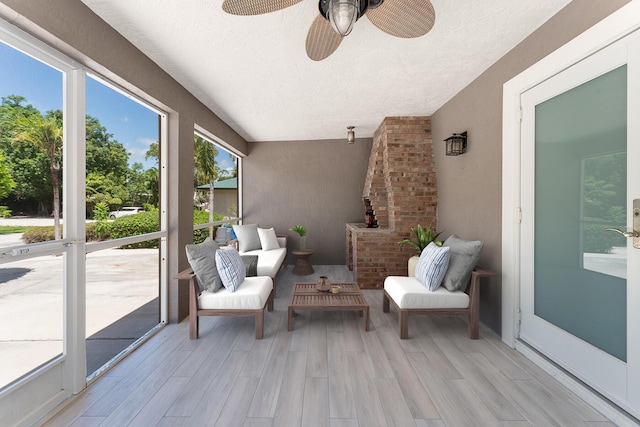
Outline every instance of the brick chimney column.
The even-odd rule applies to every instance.
[[[430,117],[387,117],[374,134],[373,143],[363,191],[363,200],[369,199],[379,228],[362,228],[351,224],[347,225],[347,248],[348,264],[353,270],[357,282],[361,288],[381,288],[385,278],[390,275],[407,275],[407,260],[416,253],[411,247],[397,245],[400,240],[411,237],[411,228],[417,225],[437,227],[437,192],[435,166],[433,156]]]

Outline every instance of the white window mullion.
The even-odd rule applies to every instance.
[[[160,287],[159,291],[160,301],[160,323],[167,324],[169,315],[168,299],[168,266],[167,262],[168,258],[167,238],[168,222],[167,218],[168,210],[168,170],[167,166],[168,162],[168,116],[164,113],[159,113],[159,162],[158,166],[159,170],[160,192],[159,202],[160,218],[160,229],[164,236],[160,240]]]
[[[85,191],[85,79],[86,73],[81,69],[75,69],[66,73],[64,79],[64,122],[63,177],[64,237],[70,243],[65,262],[65,331],[66,339],[63,387],[75,394],[86,387],[86,345],[85,341],[86,331],[86,279],[85,254],[86,234],[85,230],[86,214]]]
[[[244,215],[243,212],[243,186],[244,188],[243,179],[243,157],[238,157],[237,162],[237,166],[238,170],[237,174],[238,182],[238,202],[237,200],[238,207],[237,216],[242,219]]]

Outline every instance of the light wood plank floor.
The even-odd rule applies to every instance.
[[[392,426],[440,427],[445,426],[610,426],[614,425],[521,355],[505,346],[493,332],[482,327],[480,340],[467,339],[465,319],[454,316],[418,316],[410,318],[409,339],[400,341],[397,331],[397,312],[383,313],[381,290],[366,290],[365,295],[371,306],[371,331],[364,332],[364,320],[354,312],[298,312],[292,333],[287,331],[287,304],[292,283],[299,281],[314,282],[319,275],[327,275],[334,282],[351,280],[351,274],[344,266],[315,266],[316,274],[309,276],[293,276],[290,268],[279,275],[275,311],[265,315],[265,339],[255,341],[253,319],[240,317],[206,317],[201,320],[199,340],[188,340],[188,322],[166,327],[69,403],[43,425],[50,426],[240,426],[248,427],[313,426],[349,427]]]

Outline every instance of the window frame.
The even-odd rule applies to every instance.
[[[168,250],[167,246],[168,226],[167,214],[168,210],[168,113],[111,82],[91,69],[72,59],[40,40],[0,18],[0,42],[5,44],[62,73],[63,97],[63,164],[76,166],[63,168],[62,175],[63,189],[62,202],[65,224],[61,240],[37,244],[13,246],[0,252],[0,265],[19,260],[33,258],[45,255],[64,254],[63,311],[63,354],[52,359],[0,390],[0,402],[3,407],[12,407],[14,415],[21,417],[23,422],[38,419],[69,397],[82,391],[90,381],[86,374],[86,299],[86,253],[118,245],[152,239],[160,239],[160,327],[168,322]],[[85,227],[86,214],[85,143],[86,79],[88,75],[159,114],[159,199],[160,231],[111,241],[107,243],[86,244]],[[137,341],[138,345],[159,328],[155,328]]]

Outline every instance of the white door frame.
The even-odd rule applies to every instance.
[[[619,424],[626,424],[629,420],[570,377],[562,374],[558,369],[524,344],[518,341],[520,310],[519,306],[520,294],[520,285],[519,281],[521,264],[520,255],[521,188],[521,144],[520,135],[521,111],[520,96],[526,91],[594,53],[635,32],[640,36],[640,2],[632,1],[563,46],[504,84],[503,90],[502,213],[502,340],[512,348],[516,348],[540,365],[587,401]],[[638,373],[633,374],[640,380]]]
[[[63,322],[64,345],[62,354],[36,368],[0,392],[0,425],[5,421],[12,425],[31,425],[73,394],[79,393],[87,386],[86,363],[86,281],[85,274],[86,266],[85,253],[114,245],[114,243],[94,244],[90,250],[85,242],[85,117],[86,79],[88,68],[6,21],[0,15],[0,35],[3,41],[62,73],[63,105],[64,164],[74,164],[74,168],[63,168],[63,201],[65,223],[63,240],[28,246],[30,253],[12,256],[11,260],[30,258],[42,255],[65,253],[63,289],[64,300]],[[160,210],[161,231],[128,238],[134,241],[157,238],[161,240],[160,251],[160,324],[166,324],[168,317],[167,223],[168,201],[167,169],[168,135],[167,114],[148,101],[116,89],[159,114],[161,118],[159,138],[161,152],[159,168],[161,181]]]

